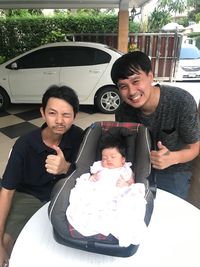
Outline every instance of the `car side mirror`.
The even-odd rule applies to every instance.
[[[18,68],[17,62],[13,62],[11,65],[11,69],[13,70],[17,70]]]

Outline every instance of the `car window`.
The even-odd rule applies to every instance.
[[[35,51],[20,58],[16,60],[18,68],[21,69],[38,68],[57,67],[58,67],[59,49],[58,50],[56,46],[55,48],[46,48]],[[11,68],[10,67],[13,62],[7,66],[7,68]]]
[[[200,50],[199,52],[198,48],[194,47],[182,47],[181,50],[180,55],[180,59],[196,59],[200,58]]]
[[[111,59],[111,56],[107,53],[104,51],[100,51],[102,50],[95,49],[95,64],[98,64],[109,63]]]
[[[111,56],[107,53],[98,49],[87,47],[72,47],[74,46],[68,47],[67,46],[62,48],[62,57],[60,58],[61,62],[60,61],[61,66],[81,66],[94,65],[98,64],[109,63],[111,59]]]
[[[86,47],[64,46],[59,46],[57,47],[43,48],[26,55],[20,58],[16,62],[19,69],[42,68],[60,67],[69,66],[83,66],[100,64],[109,63],[112,57],[107,53],[101,50],[94,48]],[[13,62],[6,67],[10,69]]]

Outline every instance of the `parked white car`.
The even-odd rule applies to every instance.
[[[179,81],[190,80],[200,80],[200,52],[198,48],[194,45],[190,44],[183,44],[181,47],[179,63],[177,71],[175,78],[175,80]]]
[[[118,90],[111,80],[110,73],[112,66],[116,59],[122,56],[120,52],[105,45],[96,43],[78,42],[61,42],[44,45],[29,51],[6,62],[0,65],[0,109],[4,109],[8,107],[10,103],[41,103],[42,96],[45,90],[52,84],[58,84],[67,85],[73,88],[77,93],[81,104],[96,105],[101,112],[108,113],[114,113],[119,106],[121,101]]]

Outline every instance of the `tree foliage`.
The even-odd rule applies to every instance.
[[[200,21],[200,13],[197,13],[195,16],[195,20],[198,24]]]
[[[37,16],[39,15],[43,15],[42,10],[40,9],[4,9],[0,11],[1,16],[8,18],[13,17],[31,17],[33,15]]]
[[[188,0],[188,6],[192,8],[192,10],[188,12],[188,17],[190,21],[194,21],[199,22],[197,21],[196,20],[196,16],[199,12],[200,14],[200,0]]]
[[[172,21],[172,13],[183,13],[187,8],[188,7],[187,0],[163,0],[158,0],[158,4],[157,6],[148,18],[148,28],[150,32],[159,32],[163,26]],[[188,26],[188,19],[184,20],[179,20],[180,24],[186,26]],[[199,1],[200,3],[200,0],[188,0],[189,1]]]
[[[148,31],[151,32],[160,32],[161,28],[168,23],[171,22],[172,18],[169,12],[162,10],[158,9],[160,8],[155,8],[154,10],[148,18]]]
[[[159,0],[158,3],[158,9],[163,10],[167,10],[169,12],[179,13],[183,13],[186,9],[187,8],[187,4],[186,0]]]

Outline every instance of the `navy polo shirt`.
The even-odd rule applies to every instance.
[[[51,149],[43,143],[41,133],[42,129],[46,127],[46,123],[42,127],[35,130],[19,138],[14,145],[5,170],[2,181],[2,187],[9,189],[15,189],[20,192],[28,193],[38,198],[42,201],[49,201],[50,197],[51,191],[55,183],[60,179],[66,176],[65,174],[59,175],[54,175],[47,172],[45,166],[45,162],[48,155],[52,154],[56,154],[55,150]],[[61,142],[59,146],[63,152],[66,160],[72,163],[76,160],[76,158],[79,148],[81,142],[83,137],[83,130],[77,126],[73,125],[63,136]]]

